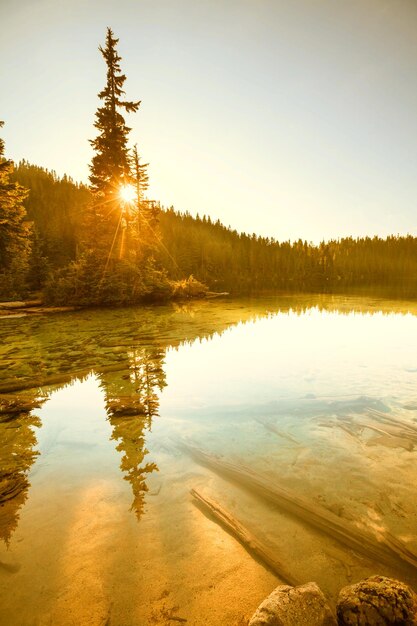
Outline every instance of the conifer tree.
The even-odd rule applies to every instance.
[[[27,268],[27,260],[29,252],[29,242],[30,228],[23,202],[29,192],[17,183],[9,180],[13,169],[13,163],[4,157],[4,142],[0,137],[0,293],[9,296],[19,295],[24,288]],[[0,128],[5,123],[0,121]]]
[[[127,145],[130,128],[126,126],[125,121],[120,111],[123,110],[127,113],[136,112],[140,105],[140,101],[128,101],[123,99],[124,92],[123,87],[126,77],[121,71],[120,64],[121,58],[117,52],[116,47],[119,40],[115,38],[112,30],[108,27],[105,48],[98,46],[107,66],[107,76],[106,87],[97,95],[103,102],[103,106],[99,107],[96,113],[95,127],[99,132],[98,136],[90,142],[95,151],[90,168],[90,180],[92,192],[102,194],[107,201],[117,197],[121,186],[132,182],[129,159],[129,151]]]
[[[95,140],[89,140],[95,152],[90,167],[90,188],[93,198],[86,209],[80,244],[77,248],[77,259],[48,280],[46,293],[51,302],[59,303],[63,301],[84,304],[125,304],[142,300],[167,298],[171,293],[171,285],[164,270],[159,268],[152,256],[152,250],[139,242],[139,230],[134,216],[135,200],[134,186],[139,185],[141,194],[147,182],[146,165],[141,165],[137,156],[136,176],[132,171],[132,160],[127,146],[130,129],[126,124],[121,111],[128,113],[136,112],[141,103],[125,100],[123,87],[126,77],[121,71],[120,64],[121,59],[116,48],[118,40],[108,27],[105,47],[99,49],[107,65],[107,78],[105,87],[98,95],[103,102],[96,112],[95,126],[99,133]],[[149,216],[154,220],[157,212],[156,205],[151,203],[145,207],[150,208]],[[151,223],[147,215],[147,224]],[[141,254],[146,248],[147,254]]]
[[[139,155],[138,153],[137,144],[135,144],[132,152],[131,163],[132,171],[135,183],[136,194],[136,198],[135,202],[136,206],[136,220],[138,245],[140,246],[141,240],[143,240],[144,234],[144,228],[145,196],[144,198],[145,192],[148,187],[148,182],[149,178],[147,172],[147,168],[149,164],[141,164]]]
[[[137,144],[135,144],[132,152],[131,163],[136,190],[136,197],[138,205],[144,200],[144,193],[148,187],[149,178],[147,173],[148,163],[144,164],[140,164],[140,158],[138,153]]]
[[[85,215],[83,242],[84,253],[88,255],[93,266],[90,271],[102,273],[103,262],[113,270],[116,258],[121,258],[120,251],[124,234],[124,204],[120,196],[122,188],[133,183],[131,172],[129,150],[127,146],[130,129],[126,124],[121,111],[128,113],[136,112],[140,105],[140,101],[125,101],[123,87],[126,77],[121,71],[120,63],[121,58],[116,49],[119,40],[115,38],[112,30],[108,27],[105,47],[98,47],[106,63],[107,69],[106,86],[97,96],[104,102],[97,110],[94,126],[100,133],[90,142],[95,152],[90,167],[90,186],[93,196]]]
[[[138,153],[137,144],[135,144],[132,153],[131,163],[133,176],[135,181],[136,193],[136,213],[138,234],[138,238],[140,249],[140,258],[146,258],[151,254],[155,253],[157,249],[157,242],[159,238],[159,231],[158,227],[161,208],[159,203],[145,198],[145,192],[148,188],[149,177],[147,172],[148,164],[140,164],[140,157]]]

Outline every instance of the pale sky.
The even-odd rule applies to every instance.
[[[7,156],[17,161],[22,158],[86,182],[92,152],[87,140],[94,137],[93,118],[99,102],[97,94],[105,84],[105,64],[96,47],[104,42],[107,25],[118,35],[127,98],[143,100],[138,113],[128,117],[132,143],[137,142],[145,162],[150,162],[150,196],[179,210],[209,215],[239,230],[273,236],[280,240],[301,238],[314,241],[347,235],[417,234],[417,0],[0,0],[0,55],[1,72],[0,117],[6,122],[3,131]]]

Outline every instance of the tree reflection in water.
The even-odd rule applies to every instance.
[[[3,396],[0,401],[0,538],[8,545],[12,535],[18,525],[21,508],[27,500],[30,484],[28,478],[29,472],[39,453],[36,449],[37,441],[34,428],[41,425],[40,419],[32,413],[33,409],[40,407],[41,401],[34,395],[30,396],[26,394],[24,397],[18,396]]]
[[[144,507],[147,490],[146,477],[159,469],[154,461],[144,461],[148,451],[145,446],[146,431],[151,429],[153,417],[158,416],[159,406],[159,393],[166,385],[163,367],[165,350],[160,347],[151,345],[138,347],[127,351],[124,359],[119,359],[117,371],[102,371],[97,373],[102,388],[105,394],[105,407],[112,430],[111,439],[117,442],[116,450],[122,455],[120,466],[124,479],[131,484],[133,495],[132,509],[140,520]],[[39,391],[26,391],[19,394],[0,394],[0,538],[8,545],[19,523],[20,511],[28,497],[30,485],[28,475],[39,454],[35,429],[41,427],[41,421],[35,411],[46,401],[47,396],[39,397]],[[68,383],[75,379],[68,376]]]
[[[19,513],[28,496],[29,473],[38,455],[35,428],[41,425],[36,411],[52,391],[94,373],[98,376],[106,401],[106,409],[117,451],[121,454],[120,467],[125,480],[130,482],[134,496],[132,506],[138,518],[142,515],[147,491],[146,477],[158,469],[154,462],[146,460],[147,451],[145,445],[146,430],[151,428],[153,417],[158,415],[159,393],[166,384],[163,363],[165,350],[223,333],[229,327],[282,313],[301,315],[313,307],[318,310],[347,315],[351,313],[417,315],[415,302],[377,300],[354,296],[296,294],[249,301],[204,302],[162,307],[146,307],[127,309],[83,311],[57,316],[33,316],[10,318],[0,328],[0,538],[8,544],[19,520]]]
[[[100,383],[105,393],[105,404],[108,418],[113,430],[111,438],[117,442],[116,450],[122,454],[120,467],[125,479],[131,484],[133,495],[131,510],[134,510],[139,521],[144,510],[145,496],[148,491],[146,480],[147,475],[159,469],[154,461],[144,461],[148,451],[145,446],[145,437],[146,431],[151,429],[153,417],[158,416],[159,404],[159,398],[158,394],[166,385],[163,367],[164,349],[154,346],[147,346],[134,349],[127,354],[126,368],[120,371],[99,374]]]

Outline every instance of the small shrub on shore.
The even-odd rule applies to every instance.
[[[196,279],[191,275],[187,279],[183,279],[178,281],[172,281],[172,299],[182,299],[197,298],[206,296],[208,292],[208,287],[204,284]]]

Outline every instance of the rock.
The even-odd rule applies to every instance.
[[[338,624],[342,626],[384,626],[388,625],[417,626],[417,596],[410,587],[403,583],[383,576],[373,576],[353,585],[345,587],[340,591],[337,608]]]
[[[316,583],[311,582],[301,586],[293,587],[284,585],[278,587],[264,600],[250,620],[249,626],[336,626],[336,621],[325,597]]]

